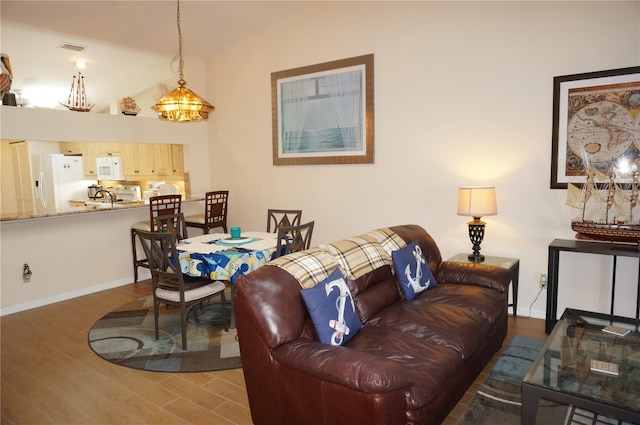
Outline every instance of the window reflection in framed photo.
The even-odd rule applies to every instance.
[[[374,163],[374,103],[373,54],[346,59],[277,72],[271,73],[272,94],[273,165],[333,164]]]

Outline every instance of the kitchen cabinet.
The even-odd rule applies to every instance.
[[[155,180],[170,177],[181,179],[184,175],[184,156],[183,145],[179,144],[122,143],[94,142],[59,142],[60,152],[67,155],[83,155],[84,174],[87,179],[97,179],[96,157],[122,156],[126,180],[133,181]]]
[[[119,143],[98,143],[98,157],[123,157],[123,144]]]
[[[85,176],[87,179],[96,180],[97,178],[97,168],[96,159],[99,155],[100,151],[100,147],[98,143],[86,142],[80,142],[79,144],[81,145],[83,160],[83,167]]]
[[[172,151],[172,155],[173,175],[181,177],[184,175],[184,148],[182,144],[172,144],[171,147]]]
[[[31,183],[32,179],[31,172],[29,148],[27,142],[22,141],[9,144],[13,169],[14,189],[13,193],[17,208],[18,215],[27,215],[35,213],[34,196],[34,192]],[[5,193],[4,196],[12,196],[8,193]]]
[[[71,142],[59,142],[60,149],[60,153],[67,155],[83,155],[83,143]]]
[[[135,181],[142,180],[156,180],[156,174],[154,171],[154,152],[152,144],[140,143],[130,143],[124,145],[124,153],[123,158],[125,174],[125,179]]]
[[[159,176],[172,176],[173,174],[172,145],[168,144],[153,144],[154,173]]]

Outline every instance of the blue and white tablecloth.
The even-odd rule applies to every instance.
[[[228,281],[234,283],[239,276],[250,272],[265,264],[273,258],[276,249],[277,237],[276,233],[258,232],[243,232],[240,239],[232,240],[229,234],[216,233],[203,235],[187,239],[178,245],[178,250],[181,269],[184,274],[196,277],[207,277],[212,280]]]

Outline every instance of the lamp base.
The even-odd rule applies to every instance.
[[[468,256],[468,260],[471,262],[480,263],[485,261],[485,256],[480,254],[477,255],[473,254],[469,254]]]
[[[481,243],[484,237],[485,226],[485,222],[481,221],[479,216],[474,216],[474,220],[468,222],[469,235],[473,248],[472,246],[473,253],[468,256],[468,260],[471,262],[479,263],[484,261],[485,257],[480,253]]]

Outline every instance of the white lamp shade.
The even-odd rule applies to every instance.
[[[491,186],[467,186],[459,188],[457,215],[479,217],[484,216],[497,215],[497,208],[495,187]]]

